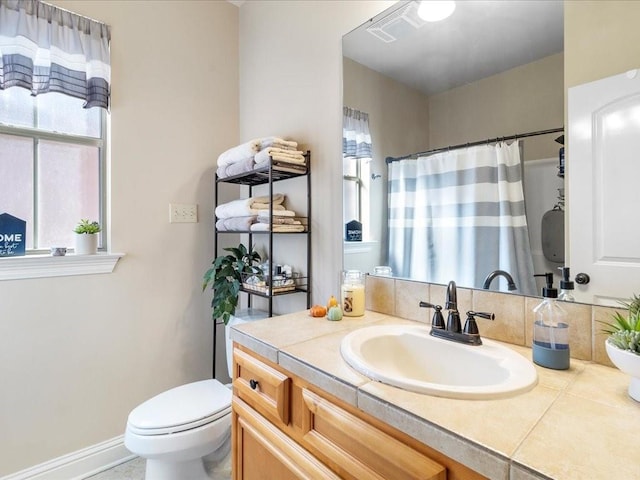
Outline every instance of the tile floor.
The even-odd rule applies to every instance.
[[[139,457],[95,475],[89,477],[85,480],[144,480],[145,475],[145,460]],[[229,452],[221,459],[205,463],[211,480],[230,480],[231,476],[231,456]]]

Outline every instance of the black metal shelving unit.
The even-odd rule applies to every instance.
[[[310,150],[305,154],[305,165],[290,164],[271,159],[265,166],[237,175],[221,178],[216,175],[214,202],[217,207],[219,200],[219,185],[224,183],[241,185],[250,187],[248,197],[252,197],[254,187],[267,184],[269,191],[268,195],[272,200],[274,183],[294,178],[306,176],[307,209],[306,213],[305,232],[273,232],[273,205],[271,201],[269,229],[263,232],[249,231],[219,231],[214,227],[214,258],[218,257],[218,236],[230,234],[244,234],[248,235],[249,250],[253,245],[255,237],[268,236],[268,255],[271,269],[273,269],[273,259],[274,237],[294,235],[306,235],[306,276],[301,284],[296,284],[294,289],[283,291],[275,291],[271,281],[264,291],[258,291],[241,286],[241,291],[248,295],[248,306],[251,307],[251,301],[252,295],[268,299],[268,315],[273,316],[273,297],[301,293],[306,293],[306,308],[310,309],[311,304],[311,197]],[[214,379],[216,374],[217,328],[225,323],[216,319],[213,331],[213,359],[212,370]]]

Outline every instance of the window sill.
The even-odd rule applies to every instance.
[[[71,254],[65,256],[33,255],[0,258],[0,280],[11,280],[80,275],[112,273],[118,260],[126,254],[119,253],[99,253],[95,255],[75,255]]]
[[[352,241],[354,242],[347,241],[343,241],[343,243],[345,254],[368,253],[378,246],[379,242],[374,240],[370,240],[368,241]]]

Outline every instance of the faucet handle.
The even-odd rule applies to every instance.
[[[475,320],[475,316],[491,320],[495,319],[495,313],[467,311],[467,318],[464,326],[463,333],[470,335],[479,335],[479,331]]]
[[[432,320],[432,328],[441,329],[445,329],[445,324],[443,316],[441,312],[442,306],[429,303],[428,302],[420,301],[419,306],[423,307],[436,309],[435,310]]]
[[[494,320],[495,318],[495,313],[483,312],[468,311],[466,316],[473,316],[471,317],[478,316],[485,319]]]

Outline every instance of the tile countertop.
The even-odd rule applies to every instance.
[[[322,389],[492,479],[530,480],[535,479],[581,480],[614,479],[625,480],[640,479],[640,457],[636,449],[640,427],[640,404],[628,397],[627,390],[630,378],[617,369],[572,359],[570,370],[558,371],[537,367],[538,385],[531,391],[511,398],[491,400],[463,400],[443,398],[410,392],[373,381],[351,369],[343,360],[340,353],[340,340],[351,330],[374,324],[414,324],[418,323],[367,310],[363,317],[345,317],[339,322],[310,317],[307,310],[254,322],[233,326],[232,339]],[[530,359],[531,349],[508,344],[503,344]]]

